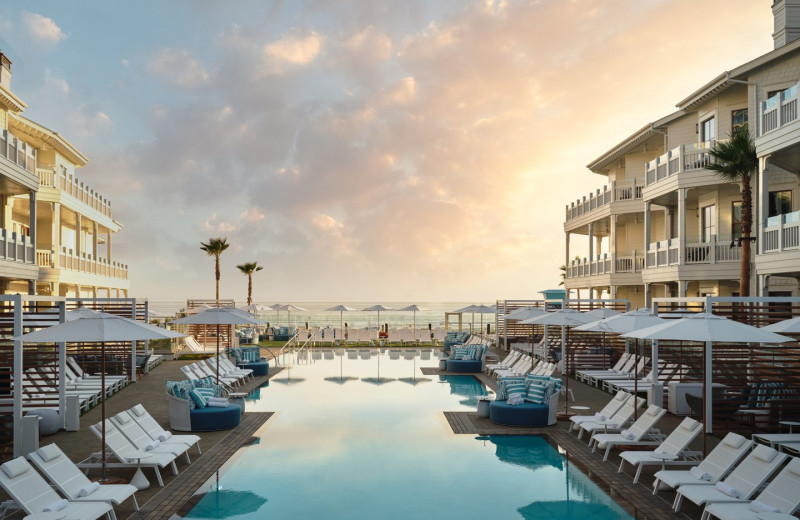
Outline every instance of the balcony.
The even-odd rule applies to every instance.
[[[79,180],[76,176],[72,175],[68,177],[54,169],[37,169],[36,172],[39,178],[40,185],[44,187],[51,187],[59,190],[63,193],[108,217],[112,219],[111,208],[111,202],[103,197]]]
[[[0,131],[0,156],[1,156],[24,169],[34,175],[36,171],[36,150],[32,148],[22,141],[6,130]]]
[[[127,265],[101,258],[94,259],[91,254],[83,253],[79,255],[74,254],[72,249],[62,247],[58,253],[53,250],[36,250],[36,262],[39,267],[46,268],[57,269],[121,280],[128,280],[128,267]]]
[[[701,170],[710,164],[711,158],[707,150],[713,146],[713,142],[708,142],[701,145],[682,145],[671,150],[650,162],[646,163],[645,185],[649,186],[665,180],[684,172]]]
[[[10,262],[15,262],[34,265],[34,249],[30,237],[12,232],[5,229],[0,229],[0,260],[4,260]]]
[[[763,253],[776,253],[800,249],[800,211],[768,218],[766,226],[763,233]]]
[[[566,221],[576,218],[616,201],[630,201],[642,198],[642,180],[633,179],[612,182],[611,189],[606,184],[602,189],[597,189],[595,193],[591,193],[586,197],[571,204],[566,207]]]
[[[798,109],[797,104],[798,84],[795,85],[773,96],[762,102],[760,106],[761,118],[761,136],[772,132],[792,123],[798,119]]]
[[[683,255],[681,255],[680,241],[676,238],[655,242],[649,245],[646,257],[646,268],[657,268],[680,265],[697,265],[740,262],[740,248],[730,246],[730,241],[713,236],[711,241],[686,243],[683,249]]]
[[[625,273],[636,273],[641,272],[644,267],[644,258],[642,254],[635,251],[620,255],[611,255],[607,254],[599,255],[593,260],[583,259],[573,260],[568,267],[566,273],[566,277],[570,279],[606,274]]]

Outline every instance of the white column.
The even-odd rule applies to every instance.
[[[650,218],[651,206],[653,204],[649,201],[645,202],[644,223],[644,247],[645,263],[645,267],[650,267],[647,265],[648,259],[648,255],[649,247],[651,239],[650,226]],[[648,293],[646,288],[646,290],[646,296]]]
[[[688,190],[686,189],[678,189],[678,231],[679,253],[679,264],[684,264],[685,260],[686,232],[686,198]]]
[[[755,233],[758,238],[756,242],[757,246],[756,250],[756,254],[764,254],[764,242],[763,240],[768,212],[768,195],[769,191],[768,172],[768,161],[769,157],[763,157],[759,159],[758,181],[755,184],[757,192],[753,199],[759,202],[756,204],[755,219]]]
[[[589,258],[590,266],[594,259],[594,226],[591,222],[588,227],[589,237]]]
[[[610,218],[609,247],[609,251],[611,259],[611,272],[614,273],[616,272],[616,256],[617,252],[616,243],[616,238],[617,216],[613,214]],[[611,288],[609,291],[611,295]],[[614,299],[613,295],[611,298]]]

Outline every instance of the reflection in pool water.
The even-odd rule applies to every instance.
[[[269,384],[248,396],[247,411],[277,411],[258,434],[259,442],[244,448],[221,470],[219,480],[208,481],[198,493],[205,493],[191,511],[178,513],[187,518],[295,519],[312,518],[336,519],[481,518],[504,519],[535,518],[564,519],[584,517],[601,520],[632,518],[539,436],[490,436],[454,435],[440,412],[474,410],[478,398],[489,393],[473,376],[424,376],[418,367],[436,365],[435,356],[426,362],[401,352],[395,359],[359,350],[356,355],[310,356],[278,374]],[[235,492],[256,499],[224,506]]]

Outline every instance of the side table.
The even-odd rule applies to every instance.
[[[238,392],[232,392],[228,394],[228,398],[231,403],[239,405],[241,409],[241,413],[243,414],[245,410],[245,401],[246,393]]]
[[[136,487],[137,489],[142,490],[146,489],[150,487],[150,483],[144,474],[140,465],[142,458],[150,458],[151,456],[150,452],[140,451],[136,451],[126,455],[126,458],[131,459],[136,459],[137,463],[137,469],[134,475],[130,480],[130,484]]]
[[[488,418],[490,415],[489,407],[491,400],[487,398],[479,398],[477,405],[477,416],[484,418]]]

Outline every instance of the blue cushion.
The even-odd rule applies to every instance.
[[[479,360],[448,359],[447,359],[446,362],[448,372],[467,373],[477,373],[481,371],[482,367],[482,362]]]
[[[508,394],[506,390],[507,385],[512,383],[519,382],[524,383],[525,379],[521,377],[501,377],[498,381],[496,387],[496,400],[500,400],[504,401],[508,398]]]
[[[549,406],[544,404],[536,404],[528,402],[518,405],[508,405],[506,401],[495,400],[491,402],[489,408],[490,418],[493,423],[510,426],[520,426],[525,427],[544,426],[548,425],[549,415]]]
[[[468,355],[469,353],[469,349],[465,347],[455,347],[451,355],[451,359],[453,359],[462,360],[464,356]]]
[[[526,396],[527,390],[524,381],[520,382],[515,382],[507,383],[505,390],[507,398],[515,393],[520,394],[523,398]]]
[[[228,429],[236,427],[239,423],[241,419],[241,407],[235,404],[230,404],[226,407],[208,407],[201,409],[196,409],[190,412],[190,422],[192,431],[212,431]]]
[[[204,394],[198,391],[202,389],[192,389],[189,394],[197,409],[202,409],[206,407],[208,401],[207,397],[203,395]]]

